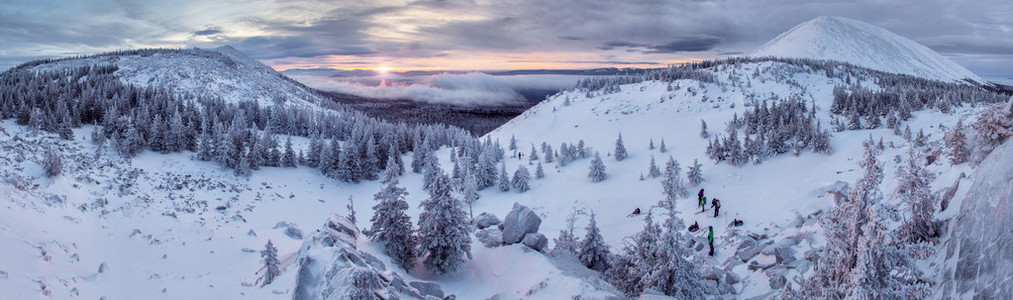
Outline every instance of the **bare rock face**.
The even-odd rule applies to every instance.
[[[1010,230],[1013,226],[1013,157],[1013,141],[1008,141],[991,153],[979,166],[972,177],[974,181],[962,204],[954,226],[951,231],[952,243],[947,259],[957,254],[957,261],[953,270],[951,283],[942,284],[944,298],[957,297],[972,297],[976,299],[1013,299],[1013,285],[1008,284],[1013,280],[1013,234]]]
[[[507,245],[521,242],[525,234],[533,233],[537,233],[539,227],[541,223],[540,217],[528,207],[515,203],[512,210],[506,216],[502,224],[503,242]]]

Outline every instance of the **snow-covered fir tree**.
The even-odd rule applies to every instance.
[[[298,163],[298,159],[296,154],[292,146],[291,135],[286,140],[284,153],[281,159],[282,163],[282,166],[287,167],[296,167]]]
[[[443,172],[439,162],[439,160],[435,153],[436,152],[429,152],[425,154],[423,169],[423,190],[429,190],[432,186],[432,185],[436,178]]]
[[[605,166],[600,157],[600,153],[596,152],[594,157],[590,164],[589,169],[588,178],[593,182],[599,182],[604,181],[607,177],[606,170]]]
[[[399,186],[398,174],[399,168],[394,160],[389,158],[382,182],[384,186],[378,193],[374,194],[374,199],[377,203],[373,206],[374,214],[370,220],[371,228],[363,232],[375,241],[385,242],[384,252],[390,256],[397,265],[405,269],[410,269],[416,257],[415,252],[416,242],[410,217],[407,213],[409,207],[405,198],[408,194],[405,188]]]
[[[511,190],[511,183],[509,175],[506,170],[505,161],[501,166],[498,177],[498,187],[501,191],[505,192]]]
[[[277,257],[277,250],[269,239],[264,250],[260,251],[261,259],[262,257],[263,267],[259,270],[262,272],[260,276],[257,280],[257,284],[260,286],[265,286],[273,282],[276,277],[280,275],[280,262]]]
[[[954,128],[947,132],[944,138],[945,145],[950,149],[947,154],[951,163],[955,165],[967,162],[971,155],[971,149],[968,147],[963,120],[959,120]]]
[[[700,136],[702,138],[707,139],[709,138],[709,134],[707,129],[707,125],[705,121],[701,119],[701,123]]]
[[[587,227],[585,237],[579,242],[579,250],[577,254],[578,259],[588,268],[601,272],[605,271],[610,267],[608,259],[610,255],[610,251],[605,243],[603,238],[597,225],[593,210],[590,214],[590,219]]]
[[[666,163],[666,167],[663,174],[664,176],[662,180],[663,193],[665,194],[666,200],[674,203],[676,199],[685,197],[689,194],[681,177],[681,170],[678,162],[671,157]]]
[[[530,189],[529,181],[531,176],[527,168],[522,165],[521,164],[515,172],[511,181],[511,186],[519,192],[525,192]]]
[[[478,185],[476,177],[473,172],[467,172],[464,176],[462,191],[462,195],[464,203],[468,205],[469,209],[469,217],[473,217],[473,210],[472,208],[479,198],[478,189]]]
[[[649,167],[648,174],[650,177],[655,178],[661,175],[660,169],[659,168],[656,163],[654,155],[652,155],[651,158]]]
[[[579,244],[579,240],[575,234],[575,224],[578,213],[577,209],[575,207],[568,216],[566,220],[566,227],[560,230],[558,237],[553,240],[554,244],[553,253],[565,252],[576,256]]]
[[[614,157],[617,161],[621,161],[627,157],[628,155],[627,151],[624,145],[622,138],[622,134],[620,133],[616,141],[615,146]]]
[[[535,178],[538,179],[544,178],[545,176],[544,170],[542,166],[541,162],[538,162],[535,173]]]
[[[436,179],[429,191],[430,197],[420,204],[422,211],[419,217],[419,254],[423,259],[423,264],[427,270],[438,273],[453,272],[463,265],[466,259],[471,259],[470,246],[470,226],[460,201],[452,196],[449,177],[441,173]]]
[[[690,167],[687,173],[687,180],[689,184],[694,187],[699,186],[703,181],[702,166],[697,159],[694,159],[693,163]]]
[[[897,172],[898,182],[895,194],[896,198],[908,207],[910,211],[909,219],[896,230],[899,241],[905,243],[914,243],[930,241],[941,234],[940,229],[934,220],[934,211],[933,204],[937,200],[931,190],[931,183],[935,177],[932,173],[922,167],[914,149],[909,147],[907,163],[900,166]]]
[[[531,150],[529,156],[529,160],[533,161],[538,160],[539,160],[539,158],[537,150],[534,145],[533,143],[531,146]]]
[[[514,135],[511,135],[511,138],[509,143],[508,150],[517,150],[517,148],[516,139]]]
[[[60,175],[62,171],[63,167],[62,159],[57,151],[53,147],[49,147],[47,151],[44,159],[42,163],[47,177],[55,177]]]
[[[661,139],[660,145],[659,148],[659,152],[664,153],[666,153],[668,150],[666,145],[664,139]]]

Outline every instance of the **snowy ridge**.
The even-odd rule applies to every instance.
[[[56,71],[91,65],[114,65],[118,67],[116,74],[123,83],[144,87],[148,86],[168,89],[177,93],[209,98],[220,98],[228,102],[258,101],[263,107],[277,103],[289,103],[295,105],[308,105],[321,102],[321,98],[305,87],[285,77],[271,68],[243,54],[230,46],[225,46],[210,50],[202,49],[160,50],[139,50],[135,52],[103,54],[80,58],[64,59],[31,67],[35,71]]]
[[[643,227],[642,218],[626,216],[636,208],[647,211],[663,199],[661,179],[647,176],[652,155],[661,168],[671,155],[682,167],[683,177],[695,159],[703,164],[704,183],[690,189],[690,196],[676,202],[676,206],[687,225],[697,221],[701,227],[713,226],[715,230],[715,257],[708,257],[706,243],[694,245],[694,255],[702,261],[701,274],[735,274],[742,282],[732,284],[737,299],[767,298],[778,293],[772,284],[784,277],[789,283],[795,276],[811,274],[812,268],[802,253],[826,244],[817,217],[834,205],[833,192],[842,190],[861,175],[862,170],[856,163],[863,153],[862,142],[871,136],[875,140],[883,139],[886,147],[881,156],[886,180],[880,188],[885,192],[893,191],[897,183],[893,179],[899,162],[887,158],[905,157],[911,143],[885,129],[835,132],[831,138],[832,154],[803,152],[796,157],[789,153],[776,156],[757,165],[732,166],[724,162],[715,164],[704,154],[710,140],[699,137],[701,120],[707,123],[711,139],[716,135],[727,136],[725,126],[737,113],[740,118],[755,102],[777,96],[782,99],[794,94],[817,107],[816,116],[827,129],[833,116],[829,112],[834,86],[847,86],[844,79],[780,62],[761,62],[714,66],[703,71],[714,73],[715,83],[684,79],[668,83],[657,81],[620,85],[615,92],[591,91],[571,91],[559,93],[487,135],[504,143],[514,137],[525,159],[507,159],[507,171],[527,164],[533,144],[537,150],[543,141],[555,149],[563,142],[576,144],[581,139],[595,152],[600,152],[608,173],[605,181],[593,183],[588,179],[588,158],[565,165],[545,164],[546,179],[534,181],[532,190],[519,195],[482,194],[482,202],[505,208],[507,201],[520,200],[543,216],[543,225],[551,240],[555,228],[563,228],[565,215],[573,208],[596,211],[603,235],[614,251],[619,251],[628,237]],[[931,135],[932,148],[940,147],[939,138],[961,118],[973,113],[973,109],[949,114],[922,110],[904,124]],[[952,166],[941,159],[927,168],[938,175],[932,191],[953,183],[961,172],[969,170],[967,164]],[[694,194],[701,188],[705,189],[707,197],[721,199],[720,217],[713,218],[713,208],[699,214]],[[619,162],[611,156],[619,132],[630,156]],[[795,256],[782,265],[773,249],[792,244]],[[878,89],[873,79],[865,78],[859,84],[867,88]],[[745,221],[745,226],[736,228],[728,225],[736,218]],[[668,152],[647,148],[650,142],[658,148],[663,140]],[[655,221],[663,217],[663,209],[654,209]],[[749,259],[739,260],[743,252],[752,253]],[[960,189],[955,199],[960,199],[967,189]],[[890,199],[884,199],[890,205],[901,205]],[[587,224],[584,216],[577,225]]]
[[[904,74],[945,81],[958,82],[968,79],[977,83],[985,83],[981,78],[949,59],[916,42],[879,27],[866,23],[841,17],[831,17],[821,16],[797,26],[779,35],[772,40],[751,52],[748,56],[759,57],[770,56],[835,60],[886,72]]]

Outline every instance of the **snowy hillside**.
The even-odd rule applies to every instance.
[[[320,98],[309,89],[229,46],[214,49],[148,50],[127,51],[123,53],[112,53],[80,58],[65,59],[30,67],[34,71],[62,70],[75,67],[93,65],[102,66],[113,65],[119,67],[115,74],[123,83],[143,87],[154,87],[205,98],[220,98],[228,102],[256,101],[263,105],[271,105],[275,103],[292,103],[296,105],[306,105],[310,103],[320,103]]]
[[[797,26],[779,35],[767,43],[759,47],[748,55],[755,57],[765,57],[770,56],[835,60],[886,72],[904,74],[945,81],[961,81],[966,79],[979,83],[985,83],[982,79],[961,66],[918,43],[876,26],[847,18],[821,16]]]
[[[703,269],[714,267],[742,278],[742,282],[732,284],[737,293],[735,298],[768,297],[795,276],[811,273],[810,251],[825,244],[818,220],[819,215],[834,206],[834,192],[846,192],[847,186],[861,176],[862,140],[884,141],[885,149],[880,156],[886,176],[881,189],[887,196],[883,205],[903,210],[904,204],[890,196],[896,185],[897,168],[907,159],[907,148],[914,147],[923,156],[944,151],[941,137],[960,120],[974,115],[978,111],[965,105],[949,114],[936,111],[920,111],[904,124],[916,132],[922,130],[929,136],[923,147],[885,128],[841,131],[833,134],[831,155],[805,151],[796,157],[789,153],[772,157],[759,164],[736,166],[723,162],[715,164],[705,152],[711,140],[700,137],[701,121],[707,122],[710,136],[727,136],[725,125],[754,107],[760,101],[796,95],[815,105],[817,117],[826,129],[837,116],[829,112],[835,86],[848,84],[841,78],[779,62],[770,61],[716,66],[705,70],[718,79],[710,83],[685,79],[672,82],[652,81],[622,85],[613,91],[575,91],[560,93],[487,135],[502,142],[514,138],[525,159],[506,162],[508,171],[527,163],[533,144],[538,150],[543,142],[555,148],[562,142],[575,144],[581,140],[603,157],[608,175],[605,181],[593,184],[588,178],[588,160],[579,160],[566,166],[546,166],[546,178],[537,182],[531,191],[518,195],[483,195],[482,202],[489,201],[501,210],[516,199],[535,208],[546,217],[548,228],[561,228],[566,215],[573,208],[596,212],[603,235],[617,252],[633,233],[643,228],[641,218],[627,217],[634,209],[649,210],[665,197],[660,178],[650,177],[648,168],[653,157],[661,168],[670,156],[680,163],[685,173],[695,159],[703,164],[704,183],[690,189],[690,195],[676,204],[686,224],[697,222],[704,228],[715,227],[715,256],[707,258],[707,247],[696,248],[695,256],[704,263]],[[936,178],[930,189],[937,193],[961,180],[961,189],[955,191],[954,203],[961,201],[969,183],[959,175],[969,170],[968,164],[954,165],[940,158],[927,167]],[[696,202],[696,190],[705,189],[708,197],[721,199],[720,217],[712,217],[713,208],[700,215]],[[612,157],[619,133],[630,156],[619,162]],[[783,260],[772,251],[779,245],[793,245],[795,257]],[[877,85],[870,77],[856,84],[875,89]],[[739,228],[729,226],[733,219],[742,219],[745,225]],[[663,140],[668,152],[648,148],[650,143],[659,148]],[[951,209],[937,217],[950,218],[956,213]],[[665,210],[653,207],[657,216]]]

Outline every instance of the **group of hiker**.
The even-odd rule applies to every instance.
[[[704,189],[700,189],[698,193],[698,206],[701,210],[697,214],[705,212],[708,208],[714,208],[714,217],[717,218],[721,207],[720,200],[715,197],[711,202],[710,207],[707,207],[707,198],[704,193]],[[714,231],[713,226],[708,226],[707,239],[709,247],[709,255],[714,256],[714,248],[713,244],[714,240]],[[695,233],[700,230],[700,224],[695,220],[694,223],[688,227],[688,232]],[[729,226],[743,226],[743,221],[736,218]],[[636,208],[629,216],[639,215],[641,213],[640,208]]]

